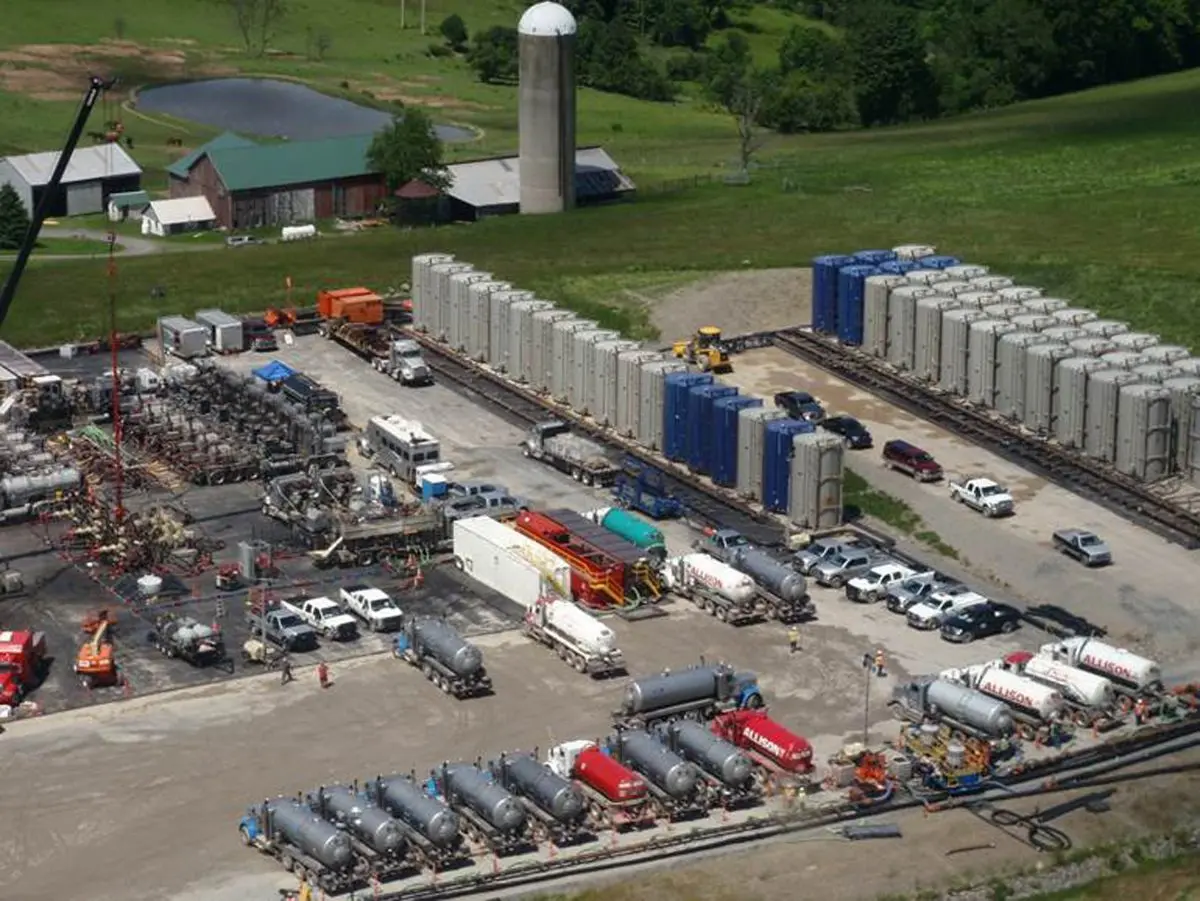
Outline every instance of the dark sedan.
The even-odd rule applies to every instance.
[[[853,417],[840,415],[827,418],[821,421],[820,426],[828,431],[844,438],[849,446],[854,449],[864,449],[872,447],[873,441],[871,434],[862,423]]]
[[[996,602],[990,602],[967,609],[947,619],[942,626],[941,635],[943,639],[956,643],[968,643],[980,638],[984,638],[998,634],[1009,634],[1019,628],[1021,620],[1021,611],[1009,605]]]

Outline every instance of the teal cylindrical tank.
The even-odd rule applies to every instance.
[[[654,553],[665,553],[665,539],[660,530],[644,520],[622,509],[614,507],[607,512],[600,522],[602,526],[620,537],[646,551]]]

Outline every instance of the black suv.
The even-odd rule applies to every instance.
[[[818,422],[824,418],[825,412],[820,403],[808,392],[792,390],[776,393],[774,397],[775,407],[783,410],[790,419],[812,422]]]
[[[1008,634],[1019,628],[1022,614],[1017,608],[998,602],[990,601],[985,604],[973,606],[947,619],[942,625],[941,636],[945,640],[957,643],[968,643],[977,639],[999,634]]]
[[[870,432],[855,418],[843,415],[838,415],[821,420],[820,427],[845,439],[848,446],[853,449],[865,449],[873,446],[873,440]]]

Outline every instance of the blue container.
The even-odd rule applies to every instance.
[[[865,265],[878,266],[883,263],[893,261],[897,259],[897,254],[891,250],[863,250],[853,254],[853,258],[855,262]]]
[[[838,316],[837,323],[837,334],[840,341],[848,345],[861,345],[863,341],[864,323],[864,295],[866,278],[880,273],[879,268],[863,265],[853,265],[841,269],[839,273],[837,293]]]
[[[786,512],[789,505],[791,459],[793,455],[793,436],[815,431],[813,424],[797,420],[782,419],[768,422],[765,431],[763,471],[763,502],[766,509],[772,512]]]
[[[960,259],[948,256],[937,255],[921,258],[919,261],[921,269],[933,269],[940,270],[961,264]]]
[[[878,268],[881,274],[898,275],[905,275],[909,272],[923,267],[917,261],[907,260],[892,260],[881,263]]]
[[[714,378],[711,373],[669,373],[665,380],[663,454],[669,459],[680,463],[686,459],[687,447],[687,421],[689,392],[691,388],[700,385],[713,384]]]
[[[714,484],[725,487],[735,487],[737,478],[737,465],[739,453],[739,411],[747,408],[763,406],[763,401],[758,398],[743,396],[718,398],[713,405],[715,425],[712,434],[713,447],[709,465],[709,473]]]
[[[840,269],[853,263],[853,258],[842,255],[827,255],[814,258],[812,265],[813,271],[811,314],[814,331],[832,334],[837,332],[837,285],[838,273]]]
[[[715,384],[695,386],[689,391],[687,422],[687,451],[686,458],[689,469],[698,474],[705,474],[709,472],[713,445],[713,434],[716,427],[714,404],[717,399],[736,396],[739,392],[735,386]]]

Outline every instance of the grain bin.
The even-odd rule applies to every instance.
[[[957,395],[965,395],[968,387],[968,360],[970,345],[970,324],[987,318],[981,310],[962,308],[948,311],[943,316],[938,382],[940,388]]]
[[[918,300],[916,305],[915,326],[914,361],[913,372],[920,379],[931,382],[937,381],[940,375],[940,367],[942,320],[945,313],[954,309],[958,309],[962,306],[956,298],[940,295],[931,295]]]
[[[197,311],[193,317],[195,321],[209,329],[209,336],[214,350],[220,353],[240,352],[246,349],[243,320],[220,310],[211,309]]]
[[[449,278],[449,299],[444,305],[446,319],[444,323],[445,339],[451,350],[460,352],[465,350],[469,325],[469,288],[472,283],[491,281],[491,273],[477,271],[473,269],[452,274]]]
[[[1079,325],[1089,334],[1097,337],[1110,338],[1116,335],[1126,333],[1130,331],[1128,324],[1119,321],[1107,319],[1096,319]]]
[[[473,267],[469,264],[455,261],[434,264],[430,268],[429,273],[430,289],[427,308],[428,318],[428,334],[436,340],[442,341],[446,340],[449,327],[449,310],[451,299],[450,277],[456,273],[472,271]]]
[[[1052,432],[1057,441],[1065,447],[1083,448],[1086,438],[1086,417],[1088,401],[1087,388],[1091,376],[1101,372],[1113,372],[1098,357],[1086,356],[1075,356],[1062,360],[1055,368],[1055,392],[1052,399]]]
[[[1013,286],[1014,282],[1011,278],[995,274],[988,274],[988,275],[971,279],[970,280],[977,290],[995,292]]]
[[[821,333],[832,334],[837,332],[837,293],[838,273],[842,268],[853,264],[852,257],[841,255],[827,255],[814,258],[812,262],[813,275],[811,312],[813,329]]]
[[[982,308],[982,310],[988,318],[1008,321],[1010,317],[1021,314],[1024,308],[1019,303],[1007,302],[1001,301]]]
[[[839,271],[837,295],[837,335],[841,343],[854,346],[861,345],[863,339],[864,317],[863,303],[866,278],[880,273],[874,266],[860,265],[851,265]]]
[[[640,406],[636,426],[636,437],[639,443],[653,450],[660,451],[664,443],[663,429],[666,391],[665,380],[670,374],[685,374],[688,368],[681,361],[667,360],[646,364],[641,367],[639,375],[640,384],[639,393]]]
[[[1025,415],[1025,396],[1028,352],[1035,345],[1053,343],[1037,332],[1016,330],[1000,336],[997,346],[997,369],[995,379],[995,409],[1001,416],[1023,423]]]
[[[845,443],[836,436],[825,432],[795,434],[792,439],[792,454],[787,514],[792,523],[802,528],[812,530],[832,528],[843,524],[843,488]]]
[[[1122,388],[1141,383],[1137,376],[1128,371],[1110,368],[1090,374],[1087,386],[1087,404],[1085,412],[1085,436],[1083,450],[1089,456],[1109,462],[1114,462],[1118,435],[1118,414],[1119,396]]]
[[[1143,359],[1149,362],[1144,362],[1134,367],[1130,370],[1144,381],[1152,383],[1160,383],[1178,375],[1179,371],[1168,365],[1151,361],[1143,355]]]
[[[1058,388],[1055,379],[1058,364],[1074,355],[1070,348],[1062,342],[1047,341],[1046,343],[1031,345],[1026,351],[1025,374],[1024,425],[1037,434],[1047,436],[1053,434],[1053,404]]]
[[[1082,326],[1084,323],[1096,321],[1099,317],[1095,312],[1087,309],[1074,307],[1066,307],[1052,313],[1062,324],[1073,326]]]
[[[908,272],[907,277],[909,284],[930,286],[940,282],[951,281],[951,277],[941,270],[935,269],[922,268]]]
[[[1138,366],[1146,364],[1149,360],[1138,353],[1127,350],[1117,349],[1101,355],[1102,360],[1112,367],[1131,370]]]
[[[1190,355],[1190,351],[1186,348],[1178,345],[1156,344],[1138,350],[1142,355],[1155,362],[1166,364],[1173,364],[1177,361],[1187,359]]]
[[[1131,384],[1121,388],[1119,395],[1117,423],[1117,439],[1114,463],[1118,471],[1146,482],[1152,482],[1165,478],[1170,472],[1170,446],[1172,415],[1171,392],[1160,385],[1150,384]]]
[[[930,245],[914,244],[906,244],[893,247],[892,250],[898,260],[907,261],[915,261],[923,258],[932,256],[936,254],[936,248]]]
[[[969,335],[967,399],[973,403],[991,407],[995,404],[997,387],[998,343],[1003,335],[1016,331],[1016,327],[1006,321],[991,319],[982,319],[969,325]]]
[[[954,257],[942,255],[935,255],[922,258],[921,261],[922,265],[928,269],[944,270],[961,264],[961,260]]]
[[[905,275],[912,270],[920,268],[920,264],[915,261],[909,260],[894,259],[882,263],[877,266],[881,274],[892,275]]]
[[[1119,333],[1114,333],[1110,337],[1114,344],[1120,349],[1139,352],[1144,349],[1161,343],[1161,339],[1156,335],[1138,332],[1126,331]]]
[[[947,267],[944,271],[953,279],[968,281],[972,279],[979,278],[987,275],[989,271],[987,266],[972,264],[961,264],[955,266]]]
[[[585,407],[579,411],[591,416],[599,424],[614,424],[617,384],[617,361],[620,353],[638,349],[638,343],[616,337],[595,342],[590,347],[590,366],[586,375],[586,392],[583,399]]]
[[[619,436],[637,438],[639,418],[641,414],[641,371],[643,367],[652,363],[664,362],[663,354],[643,348],[635,351],[622,352],[618,356],[617,403],[615,413],[615,426]]]
[[[999,296],[993,292],[988,291],[974,290],[974,286],[972,286],[973,290],[960,293],[955,296],[962,306],[968,308],[973,308],[979,310],[996,303],[1000,302]]]
[[[1060,298],[1048,297],[1034,297],[1025,299],[1021,302],[1028,312],[1045,315],[1052,315],[1058,311],[1069,307],[1069,301]]]
[[[916,305],[920,298],[934,295],[936,291],[932,288],[922,285],[909,284],[892,289],[888,305],[887,360],[900,369],[909,370],[913,368],[915,351]]]
[[[685,462],[687,453],[687,439],[688,407],[690,392],[694,386],[714,384],[713,374],[705,373],[678,372],[666,375],[664,402],[663,431],[663,453],[668,459],[678,462]]]
[[[469,323],[467,331],[466,352],[471,359],[481,362],[489,361],[490,355],[491,317],[492,306],[491,295],[495,292],[512,289],[508,282],[489,280],[471,284],[468,289],[468,303]]]
[[[554,381],[554,357],[553,346],[554,325],[558,322],[576,320],[574,314],[566,310],[551,307],[546,309],[537,311],[531,317],[533,334],[532,355],[530,366],[530,386],[539,393],[551,393]]]
[[[1056,341],[1064,343],[1068,343],[1080,338],[1088,338],[1087,333],[1078,327],[1063,325],[1057,325],[1041,332]]]
[[[441,253],[428,253],[412,256],[412,272],[410,287],[413,305],[413,326],[424,331],[428,330],[431,315],[430,308],[434,298],[430,274],[431,267],[437,264],[454,262],[453,255]]]
[[[736,488],[740,445],[739,435],[741,412],[748,409],[762,409],[763,401],[759,398],[740,396],[729,396],[716,399],[713,404],[714,425],[712,432],[712,450],[709,462],[711,479],[715,485],[731,488]]]
[[[889,296],[893,288],[906,284],[906,279],[899,275],[887,275],[881,274],[867,277],[864,287],[864,313],[863,348],[873,356],[879,358],[886,358],[888,330],[887,331]]]
[[[997,290],[1003,301],[1019,303],[1044,295],[1042,289],[1031,286],[1023,286],[1011,285]]]
[[[508,311],[509,330],[507,371],[511,378],[524,382],[530,382],[533,372],[533,350],[537,335],[533,318],[536,313],[552,309],[554,305],[546,301],[533,299],[520,301],[510,304]]]
[[[566,319],[556,321],[552,326],[552,344],[553,368],[551,393],[554,399],[564,403],[568,401],[572,388],[574,376],[574,336],[577,332],[598,330],[598,323],[592,320],[582,319]]]
[[[1010,317],[1010,321],[1019,328],[1025,331],[1042,332],[1048,328],[1055,327],[1058,321],[1053,318],[1044,314],[1025,312]]]
[[[784,419],[786,415],[783,411],[775,408],[760,407],[740,410],[738,414],[738,459],[736,477],[736,490],[740,496],[761,501],[762,495],[763,464],[765,457],[765,430],[768,422]]]
[[[586,331],[576,331],[572,337],[572,379],[566,403],[580,413],[586,408],[590,393],[595,363],[591,351],[592,347],[599,342],[617,340],[620,336],[614,331],[603,329],[597,329]]]
[[[895,252],[891,250],[875,249],[869,249],[856,252],[852,255],[856,264],[867,265],[867,266],[876,267],[882,263],[892,261],[897,259]]]
[[[1080,355],[1099,357],[1116,350],[1116,346],[1106,338],[1089,334],[1087,337],[1075,339],[1069,342],[1070,346]]]
[[[786,513],[790,502],[790,481],[793,440],[796,435],[816,431],[812,423],[797,420],[780,419],[767,422],[764,432],[765,446],[763,469],[763,506],[770,512]]]
[[[701,385],[691,388],[688,396],[687,419],[687,439],[686,462],[689,468],[696,473],[706,474],[711,471],[711,459],[713,448],[713,435],[716,420],[714,406],[715,401],[719,398],[737,396],[738,388],[734,386],[716,382],[709,385]]]
[[[1186,474],[1188,469],[1189,436],[1193,427],[1193,417],[1198,396],[1200,396],[1200,377],[1190,376],[1176,376],[1162,382],[1162,387],[1171,392],[1172,402],[1171,449],[1171,471]]]

